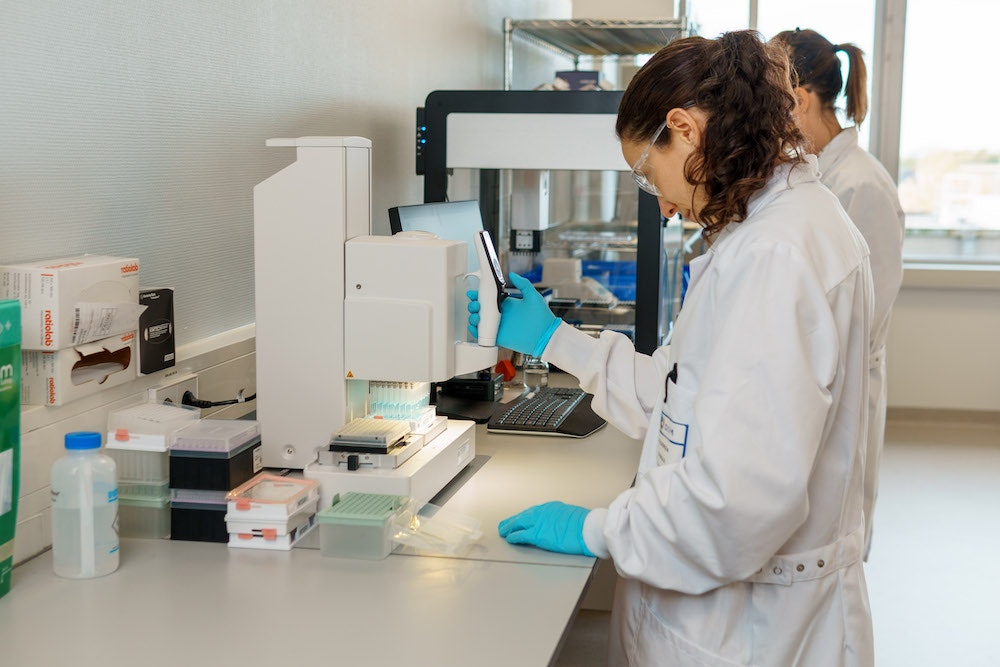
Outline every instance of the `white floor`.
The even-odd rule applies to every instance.
[[[1000,425],[891,420],[888,426],[871,554],[866,568],[876,641],[876,664],[880,667],[921,667],[925,666],[1000,667]],[[608,613],[584,610],[579,616],[556,663],[559,667],[590,667],[604,664]]]

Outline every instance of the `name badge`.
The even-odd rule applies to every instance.
[[[659,434],[659,442],[657,452],[657,465],[665,465],[679,462],[685,456],[688,436],[688,425],[677,422],[670,417],[665,411],[661,411]]]

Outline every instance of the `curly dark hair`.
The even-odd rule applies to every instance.
[[[620,139],[636,142],[648,141],[672,108],[696,107],[708,116],[700,147],[688,158],[683,174],[690,184],[703,188],[709,200],[698,216],[709,241],[731,221],[739,222],[746,218],[749,198],[764,186],[780,164],[803,162],[803,137],[792,114],[796,102],[791,87],[789,62],[783,48],[765,43],[756,31],[736,31],[723,34],[715,40],[692,37],[675,40],[656,53],[636,74],[626,89],[618,110],[616,133]],[[668,145],[672,139],[670,130],[663,130],[656,145]]]

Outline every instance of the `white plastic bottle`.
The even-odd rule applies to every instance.
[[[101,435],[95,432],[67,433],[63,442],[67,453],[53,464],[51,477],[53,528],[53,567],[57,575],[69,578],[86,578],[103,576],[115,571],[119,564],[118,504],[118,487],[115,460],[100,453]]]

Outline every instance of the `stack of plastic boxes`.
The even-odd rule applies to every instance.
[[[410,499],[404,496],[350,492],[343,495],[336,494],[332,505],[319,513],[321,555],[332,557],[379,560],[387,557],[394,547],[392,540],[394,522],[399,521]]]
[[[143,404],[109,413],[109,430],[107,438],[107,452],[116,462],[119,481],[119,532],[122,537],[165,538],[170,536],[169,456],[168,451],[180,429],[198,420],[200,411],[166,404]]]
[[[187,426],[178,431],[170,452],[169,462],[171,539],[226,543],[229,538],[226,524],[227,492],[249,480],[262,469],[262,454],[259,433],[259,422],[252,420],[217,420],[205,419]]]
[[[281,550],[289,550],[316,525],[319,496],[318,481],[287,477],[262,473],[227,494],[227,506],[226,523],[229,534],[229,547]]]

